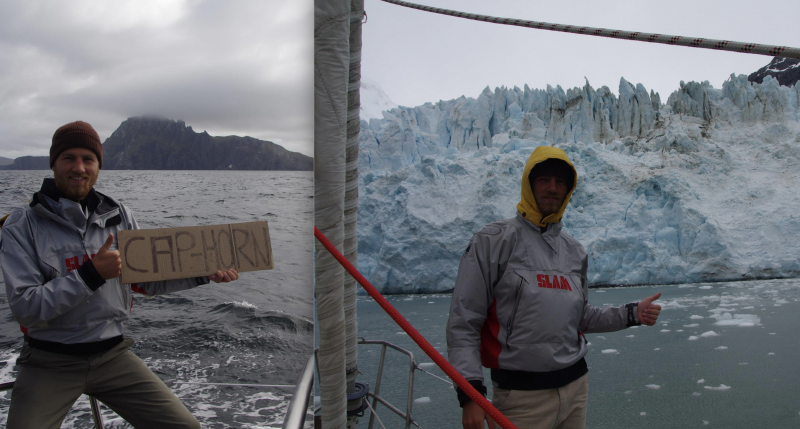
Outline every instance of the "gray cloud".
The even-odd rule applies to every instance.
[[[79,119],[92,123],[104,139],[128,116],[156,115],[183,120],[197,131],[207,130],[212,135],[246,135],[276,142],[291,150],[313,155],[312,5],[310,1],[290,2],[256,0],[231,2],[217,1],[124,1],[112,2],[82,0],[67,2],[11,1],[0,2],[0,112],[0,156],[46,155],[53,131],[64,123]]]

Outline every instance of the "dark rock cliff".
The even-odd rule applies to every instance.
[[[781,57],[775,57],[768,65],[749,75],[747,80],[751,82],[762,83],[764,78],[769,75],[778,80],[778,84],[785,86],[793,86],[800,78],[800,60]]]
[[[214,137],[205,132],[197,133],[183,122],[160,118],[134,117],[124,121],[103,144],[104,151],[103,170],[125,169],[130,170],[295,170],[309,171],[313,169],[313,158],[295,152],[291,152],[274,143],[253,138],[236,136]],[[28,156],[18,158],[10,165],[0,168],[18,170],[49,169],[49,158],[45,156],[35,157]]]

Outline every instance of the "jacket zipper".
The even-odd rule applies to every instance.
[[[522,289],[522,285],[525,280],[524,277],[520,276],[520,281],[517,287],[514,305],[512,311],[511,315],[507,323],[506,349],[510,351],[510,339],[512,332],[513,328],[513,324],[518,307],[521,297]]]

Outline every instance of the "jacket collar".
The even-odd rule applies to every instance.
[[[46,199],[58,202],[64,196],[57,187],[53,178],[45,178],[39,192],[35,193],[30,203],[30,207],[34,207],[39,204],[48,211],[55,214],[55,212]],[[119,207],[118,204],[111,199],[96,191],[92,188],[87,196],[85,200],[89,213],[94,213],[98,216],[108,213]]]

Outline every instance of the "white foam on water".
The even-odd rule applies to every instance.
[[[644,386],[647,387],[647,388],[656,390],[660,389],[661,386],[659,385],[653,384],[649,384]]]
[[[717,350],[726,350],[729,348],[725,346],[720,346],[715,348]]]
[[[718,387],[708,386],[704,386],[704,389],[718,391],[725,391],[731,389],[731,386],[723,385],[725,384],[720,384],[720,386]]]
[[[709,421],[705,420],[703,420],[703,425],[709,425]]]
[[[769,335],[776,335],[776,333],[772,332],[774,333],[769,333]]]
[[[618,351],[615,349],[604,349],[606,350],[602,350],[601,353],[606,354],[610,354],[615,353],[613,354],[618,354]]]
[[[229,303],[232,304],[236,307],[245,308],[257,309],[259,307],[244,300],[241,302],[236,302],[236,301]]]
[[[692,396],[698,397],[701,396],[701,393],[699,392],[694,392],[693,391]]]

